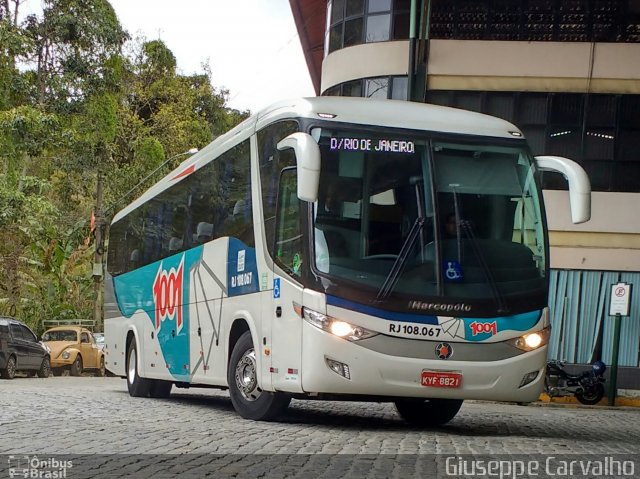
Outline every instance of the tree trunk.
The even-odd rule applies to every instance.
[[[103,236],[104,228],[103,203],[103,176],[98,166],[96,193],[95,222],[95,247],[93,271],[94,285],[94,307],[93,318],[96,331],[102,331],[103,327],[102,310],[103,263],[103,256],[104,240]]]
[[[30,157],[28,153],[27,152],[23,152],[22,157],[22,165],[21,172],[18,179],[17,190],[21,192],[24,184],[24,177],[26,176],[29,163],[30,163]]]

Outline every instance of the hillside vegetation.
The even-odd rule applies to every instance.
[[[183,152],[201,147],[245,118],[249,112],[240,112],[227,107],[228,91],[213,87],[211,72],[205,66],[199,74],[183,75],[177,70],[175,54],[160,40],[133,39],[125,32],[108,0],[45,0],[42,15],[20,16],[20,0],[0,0],[0,315],[11,315],[23,320],[40,333],[43,319],[94,318],[94,304],[101,283],[94,283],[93,262],[101,260],[103,232],[112,214],[143,191],[130,189],[170,158],[155,180],[185,159]]]

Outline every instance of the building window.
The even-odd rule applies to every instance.
[[[409,16],[410,0],[330,0],[328,4],[326,37],[325,42],[325,55],[343,48],[359,44],[403,39],[407,39],[409,34]]]
[[[324,91],[323,96],[369,97],[367,98],[386,99],[407,100],[407,86],[408,78],[405,76],[396,76],[386,77],[378,77],[355,80],[336,85]]]
[[[390,13],[379,15],[369,15],[367,19],[366,38],[367,43],[386,41],[390,40],[390,32],[391,28],[390,21]]]
[[[636,0],[602,0],[597,2],[584,0],[553,1],[545,0],[483,0],[479,1],[459,0],[432,0],[429,37],[433,39],[531,41],[584,42],[640,42],[640,2]],[[410,16],[410,0],[328,0],[325,55],[342,48],[363,43],[405,39],[409,38]]]
[[[459,91],[432,91],[427,92],[427,103],[468,109],[499,117],[516,124],[523,132],[534,155],[544,154],[565,156],[579,162],[588,174],[593,191],[640,192],[640,99],[640,95],[549,93]],[[567,189],[566,181],[559,175],[544,173],[542,186],[546,189]]]
[[[392,77],[392,86],[390,98],[397,100],[408,100],[408,77]]]
[[[604,0],[598,1],[576,0],[557,1],[543,0],[494,0],[490,1],[448,0],[431,0],[430,38],[440,39],[528,41],[612,42],[640,42],[640,4],[635,0]]]
[[[365,95],[367,98],[386,99],[388,98],[389,90],[389,79],[386,77],[378,77],[378,78],[365,79]]]

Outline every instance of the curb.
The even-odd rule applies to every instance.
[[[545,405],[551,405],[555,404],[562,405],[573,405],[585,407],[594,407],[592,408],[608,407],[608,400],[605,396],[598,404],[591,406],[581,404],[574,396],[556,397],[551,398],[543,392],[537,400]],[[615,407],[635,407],[640,408],[640,398],[630,397],[622,397],[618,396],[615,400]]]

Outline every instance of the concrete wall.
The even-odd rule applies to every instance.
[[[433,40],[430,47],[428,88],[493,91],[547,91],[613,93],[640,93],[640,44],[610,43],[522,42],[444,40]]]
[[[620,271],[640,271],[640,193],[616,193],[592,192],[592,218],[589,222],[578,225],[571,224],[568,191],[545,191],[544,196],[550,235],[551,257],[550,267],[560,269],[578,269]]]
[[[337,84],[356,79],[394,75],[408,75],[409,41],[396,41],[394,42],[385,42],[364,44],[341,49],[332,53],[325,58],[322,69],[321,92]]]
[[[640,44],[612,43],[526,42],[442,40],[432,40],[430,45],[428,89],[500,91],[549,91],[640,94]],[[358,45],[338,50],[327,56],[323,62],[321,91],[346,81],[363,78],[393,75],[408,75],[409,41],[394,41]]]

